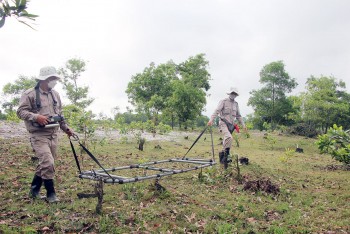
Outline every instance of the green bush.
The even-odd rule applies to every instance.
[[[318,136],[318,140],[316,143],[321,153],[327,153],[331,155],[332,157],[338,161],[348,165],[350,164],[350,137],[349,130],[345,131],[344,131],[341,126],[339,127],[335,124],[334,124],[332,129],[331,127],[327,134],[320,135]]]
[[[298,123],[288,128],[287,131],[290,134],[295,135],[304,136],[312,138],[317,136],[318,134],[317,130],[313,127],[306,123]]]

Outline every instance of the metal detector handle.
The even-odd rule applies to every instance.
[[[80,140],[77,134],[74,133],[70,136],[68,136],[70,140],[79,141]],[[72,140],[71,138],[72,136]]]
[[[70,136],[68,136],[70,143],[71,148],[73,153],[73,155],[75,159],[76,164],[79,172],[81,175],[81,170],[78,158],[74,147],[72,141],[71,137],[72,137],[74,141],[78,141],[79,143],[79,137],[74,133]]]

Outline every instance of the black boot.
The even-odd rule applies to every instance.
[[[29,191],[29,196],[30,198],[34,198],[35,199],[41,197],[39,196],[41,185],[42,187],[42,182],[43,182],[42,178],[36,175],[34,175],[31,185],[30,192]]]
[[[51,203],[59,202],[59,200],[56,196],[55,190],[54,187],[54,183],[52,179],[46,179],[48,180],[44,180],[44,185],[47,191],[47,200],[50,204]]]
[[[220,164],[224,164],[224,158],[225,154],[222,150],[220,153],[219,151],[219,158]]]
[[[230,154],[230,148],[225,148],[225,152],[227,163],[231,163],[232,162],[232,158]]]

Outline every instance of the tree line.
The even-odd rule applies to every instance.
[[[79,85],[79,80],[83,78],[83,74],[87,66],[84,60],[77,58],[70,59],[58,70],[63,78],[61,82],[66,96],[70,103],[64,107],[66,118],[73,119],[80,123],[80,128],[87,130],[93,121],[97,119],[116,121],[121,118],[124,124],[129,124],[133,122],[145,122],[150,121],[155,127],[161,123],[184,129],[205,126],[209,118],[202,115],[209,94],[211,77],[208,69],[209,63],[206,59],[204,53],[189,57],[187,60],[177,64],[171,61],[157,65],[152,63],[139,73],[132,75],[125,91],[133,108],[128,107],[126,112],[122,113],[117,105],[114,109],[114,118],[105,118],[102,112],[98,117],[95,113],[85,110],[95,100],[89,96],[89,87]],[[254,112],[246,117],[246,121],[249,128],[263,130],[280,130],[313,137],[320,133],[324,133],[335,124],[349,130],[350,120],[350,94],[346,92],[346,83],[331,76],[318,76],[310,75],[305,84],[305,90],[297,95],[289,95],[298,85],[295,78],[291,77],[286,70],[283,61],[275,61],[264,66],[261,70],[259,75],[260,89],[251,91],[248,103],[253,108]],[[20,75],[14,82],[8,83],[2,89],[2,97],[0,119],[16,120],[15,112],[22,92],[29,88],[34,87],[37,82],[34,77]]]
[[[298,85],[294,77],[292,79],[286,70],[283,61],[277,61],[266,65],[261,69],[259,82],[264,86],[258,90],[251,90],[248,104],[254,108],[254,113],[248,117],[254,128],[262,130],[267,129],[273,130],[277,128],[284,130],[288,126],[290,131],[297,134],[309,136],[313,137],[320,133],[326,133],[329,128],[336,124],[349,130],[350,120],[350,94],[346,92],[346,84],[342,80],[338,80],[332,76],[326,76],[322,75],[318,77],[311,75],[307,80],[305,86],[305,91],[297,95],[286,95],[292,92]]]

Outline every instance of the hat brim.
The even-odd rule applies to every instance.
[[[237,94],[235,95],[239,96],[239,94],[233,91],[234,92],[227,93],[227,95],[233,94]]]
[[[50,77],[54,77],[60,80],[62,78],[58,75],[60,74],[55,73],[57,74],[53,74],[45,76],[40,76],[36,79],[39,80],[45,80]]]

